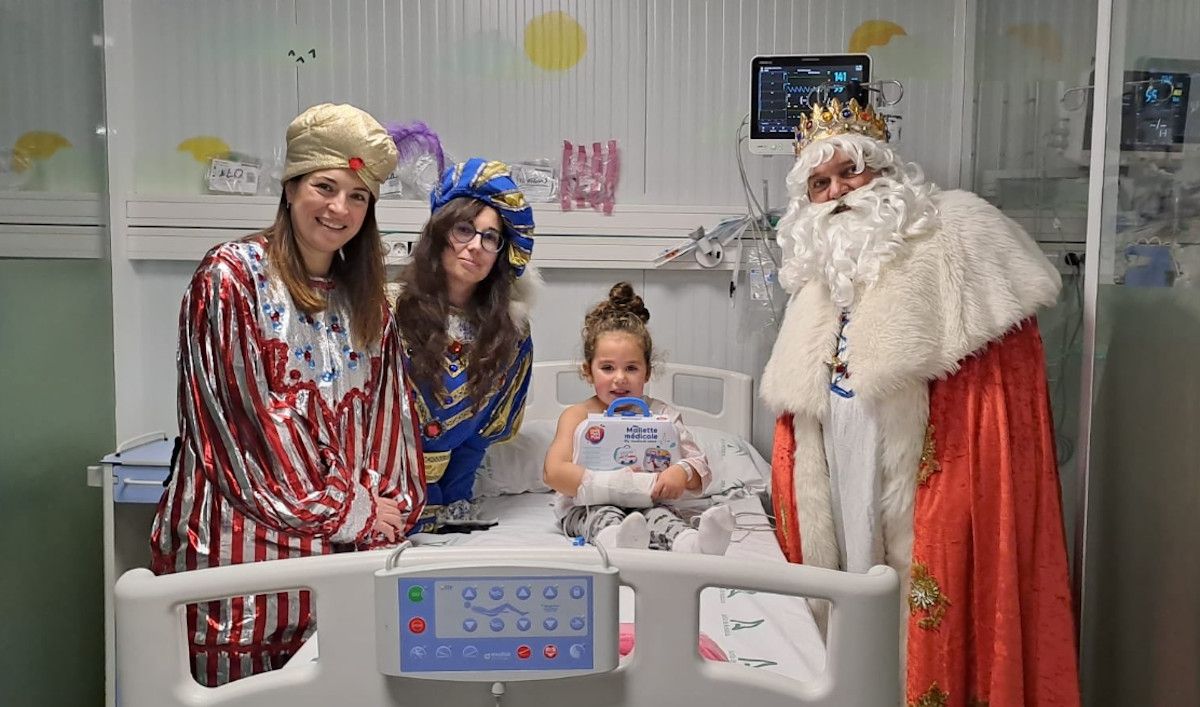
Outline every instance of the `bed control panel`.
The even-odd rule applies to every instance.
[[[376,574],[378,670],[389,675],[451,680],[524,680],[562,677],[614,670],[617,664],[619,624],[618,603],[618,578],[616,569],[592,562],[593,553],[582,548],[574,551],[583,562],[578,565],[549,562],[497,562],[502,552],[494,549],[489,560],[477,563],[406,564],[403,557],[396,567]],[[438,549],[452,559],[451,547]]]

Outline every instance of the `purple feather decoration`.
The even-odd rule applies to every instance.
[[[422,121],[414,121],[406,124],[392,123],[387,128],[397,147],[400,162],[410,161],[417,158],[424,153],[436,158],[439,176],[445,169],[445,159],[441,143],[437,134],[433,131]]]

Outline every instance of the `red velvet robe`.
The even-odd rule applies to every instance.
[[[1030,320],[961,362],[961,368],[946,379],[930,382],[928,431],[917,475],[911,588],[909,594],[906,703],[915,706],[1071,707],[1079,704],[1075,634],[1050,405],[1048,400],[1042,343],[1036,325]],[[772,459],[778,539],[791,562],[802,562],[799,526],[793,489],[795,446],[791,414],[778,417]]]

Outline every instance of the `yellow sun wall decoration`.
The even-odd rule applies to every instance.
[[[569,14],[559,11],[551,11],[536,16],[526,24],[524,38],[524,50],[526,55],[533,64],[548,71],[565,71],[573,67],[582,59],[587,49],[587,36],[583,27]]]
[[[871,48],[877,46],[885,46],[896,36],[907,35],[906,30],[901,26],[893,22],[885,20],[874,19],[865,21],[858,26],[852,34],[848,43],[848,50],[852,53],[865,53]]]

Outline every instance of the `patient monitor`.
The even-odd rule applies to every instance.
[[[1120,131],[1119,150],[1123,153],[1137,153],[1144,159],[1164,160],[1183,151],[1186,145],[1200,142],[1200,120],[1195,119],[1200,109],[1200,94],[1194,84],[1200,71],[1200,62],[1160,58],[1141,58],[1136,63],[1136,68],[1124,70],[1120,91],[1120,116],[1109,115],[1110,123],[1115,122]],[[1093,115],[1092,87],[1094,83],[1094,72],[1090,71],[1084,76],[1085,85],[1066,91],[1062,102],[1069,130],[1063,156],[1080,164],[1086,164],[1089,160]]]
[[[617,667],[619,630],[618,571],[599,553],[590,548],[578,548],[578,561],[564,562],[505,560],[466,563],[452,552],[407,563],[401,550],[375,576],[377,667],[382,674],[404,677],[461,681],[515,681],[565,677],[611,671]]]
[[[815,54],[811,55],[757,55],[751,60],[750,122],[749,151],[758,155],[793,154],[796,129],[803,114],[809,110],[810,97],[823,87],[828,97],[848,100],[857,91],[854,86],[869,83],[871,58],[866,54]]]

